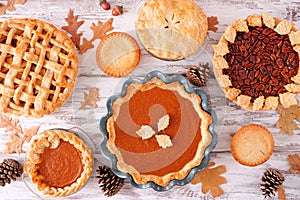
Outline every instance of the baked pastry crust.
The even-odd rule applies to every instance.
[[[221,38],[217,45],[213,45],[214,52],[214,56],[212,60],[214,67],[214,73],[218,83],[225,93],[226,97],[240,106],[246,109],[254,111],[265,110],[269,110],[276,109],[280,103],[281,104],[286,107],[298,104],[296,98],[296,94],[300,92],[300,66],[296,75],[290,79],[294,82],[283,87],[288,91],[277,96],[270,96],[264,99],[264,96],[260,96],[251,103],[251,97],[247,95],[243,95],[239,89],[233,87],[228,75],[223,74],[222,70],[229,68],[227,61],[222,57],[229,53],[228,44],[234,42],[236,36],[236,32],[249,32],[248,26],[257,27],[265,26],[277,32],[278,34],[283,35],[288,34],[290,42],[296,52],[300,55],[300,42],[299,38],[300,34],[300,31],[295,29],[294,24],[285,20],[274,18],[267,13],[260,15],[253,15],[249,16],[245,19],[239,19],[234,21],[232,26],[229,26],[224,33]]]
[[[248,124],[250,125],[244,126],[237,131],[234,135],[231,142],[231,146],[232,154],[235,160],[244,165],[249,166],[256,166],[261,164],[267,161],[271,156],[273,152],[274,148],[274,140],[272,135],[269,130],[264,127],[260,125],[254,124]]]
[[[98,66],[102,71],[108,75],[116,77],[120,77],[124,76],[128,74],[136,68],[139,63],[141,51],[137,42],[133,37],[126,33],[122,32],[113,32],[108,35],[102,39],[97,48],[96,55],[96,59]]]
[[[117,158],[117,168],[124,173],[129,173],[137,184],[145,184],[152,181],[157,184],[161,186],[167,186],[171,180],[176,179],[180,180],[186,177],[192,168],[200,164],[204,156],[204,152],[207,146],[211,143],[212,137],[208,130],[209,125],[212,123],[212,119],[210,115],[201,108],[201,99],[198,94],[192,93],[187,93],[184,88],[183,85],[178,82],[174,82],[167,84],[158,78],[154,77],[146,83],[142,84],[135,82],[130,84],[127,89],[126,94],[124,97],[116,99],[113,104],[113,114],[108,118],[107,123],[108,138],[106,146],[110,152],[114,154]],[[159,88],[178,92],[180,96],[191,101],[195,110],[201,119],[201,123],[200,125],[202,138],[198,145],[196,154],[194,158],[187,163],[185,165],[183,168],[176,172],[171,172],[162,176],[160,176],[149,174],[142,174],[131,165],[129,165],[125,162],[121,153],[115,143],[116,139],[116,133],[114,128],[114,124],[120,112],[121,105],[128,101],[138,91],[146,91],[151,89],[155,87],[159,87]]]
[[[52,112],[63,104],[71,94],[74,87],[76,78],[78,71],[77,67],[78,63],[75,46],[65,33],[49,23],[35,19],[21,18],[23,19],[10,19],[1,23],[0,30],[0,112],[11,114],[18,116],[24,116],[39,117]]]
[[[141,9],[136,25],[137,25],[137,32],[140,40],[146,49],[153,55],[159,58],[170,60],[177,60],[185,58],[194,54],[203,43],[207,33],[208,27],[207,17],[200,7],[196,4],[194,0],[179,1],[175,0],[148,0]]]
[[[68,195],[77,191],[85,185],[91,174],[93,165],[93,159],[91,151],[87,148],[83,141],[73,134],[73,133],[62,130],[47,130],[39,135],[31,142],[29,150],[27,154],[26,162],[24,168],[24,172],[30,176],[32,181],[37,187],[41,191],[45,194],[53,197],[64,196]],[[63,188],[58,188],[47,185],[43,180],[43,176],[39,173],[39,169],[37,165],[41,162],[40,155],[43,154],[44,150],[49,147],[52,148],[56,148],[60,145],[60,141],[64,141],[72,144],[80,152],[82,157],[83,171],[78,179],[70,185]]]

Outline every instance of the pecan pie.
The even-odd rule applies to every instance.
[[[129,173],[137,184],[145,184],[152,181],[161,186],[167,186],[171,180],[176,179],[181,180],[185,178],[193,167],[197,166],[201,163],[204,156],[204,151],[212,141],[212,137],[207,129],[212,122],[210,114],[203,110],[200,104],[202,100],[199,95],[192,93],[187,93],[181,83],[177,82],[165,83],[156,76],[144,84],[135,82],[131,83],[126,90],[126,95],[115,100],[112,106],[113,113],[108,119],[106,123],[108,138],[106,145],[107,149],[117,157],[116,167],[123,173]],[[142,127],[148,126],[153,130],[150,136],[142,138],[138,135]],[[161,126],[162,122],[165,125]]]
[[[225,92],[227,98],[244,108],[255,111],[276,109],[280,103],[287,107],[297,104],[296,96],[300,91],[300,78],[299,63],[300,41],[300,31],[296,30],[293,23],[287,21],[274,18],[267,13],[262,15],[253,15],[244,20],[243,19],[235,20],[231,26],[227,27],[218,44],[213,46],[215,53],[213,59],[215,76],[220,85]]]
[[[45,194],[51,196],[63,196],[68,195],[77,191],[85,185],[91,174],[93,163],[93,159],[91,151],[86,147],[82,140],[70,132],[62,130],[48,130],[41,134],[31,142],[29,152],[28,150],[26,161],[24,168],[26,173],[30,175],[32,181],[37,187],[41,191]]]
[[[61,106],[64,101],[69,97],[73,89],[78,71],[77,67],[78,61],[74,44],[72,42],[65,33],[61,31],[51,24],[35,19],[24,19],[10,19],[1,23],[0,28],[0,108],[0,112],[12,114],[18,116],[22,115],[24,116],[39,117],[52,112],[57,108]]]
[[[203,43],[207,33],[208,25],[207,17],[200,7],[196,4],[194,0],[187,0],[183,1],[173,0],[148,0],[141,9],[137,22],[137,31],[139,39],[146,49],[149,52],[156,57],[168,60],[177,60],[185,58],[194,54]]]

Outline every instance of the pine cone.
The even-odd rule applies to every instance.
[[[209,65],[208,63],[204,64],[205,63],[199,63],[199,68],[195,66],[193,66],[189,68],[187,74],[186,72],[186,76],[190,82],[191,83],[196,86],[200,87],[205,85],[207,80],[209,79],[210,73],[209,75],[210,71]]]
[[[266,183],[261,184],[261,189],[262,193],[265,198],[274,196],[274,194],[277,190],[280,185],[282,184],[285,179],[283,175],[277,170],[272,168],[268,168],[264,173],[264,174],[261,179],[261,180]]]
[[[13,159],[3,159],[5,160],[1,163],[0,164],[0,186],[5,186],[6,183],[10,184],[11,182],[11,180],[16,180],[16,177],[20,177],[21,176],[23,172],[23,168],[21,164],[17,161]]]
[[[113,173],[111,169],[105,166],[99,166],[97,170],[96,171],[99,176],[96,176],[97,179],[98,177],[98,184],[100,184],[100,187],[101,189],[104,193],[104,195],[109,197],[114,195],[119,192],[122,187],[124,184],[124,179],[117,176]]]

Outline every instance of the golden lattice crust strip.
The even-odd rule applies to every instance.
[[[9,19],[0,24],[0,112],[12,114],[18,116],[22,115],[25,116],[39,117],[52,112],[63,104],[70,95],[73,89],[78,71],[77,67],[78,63],[75,46],[65,33],[54,26],[48,23],[35,19],[29,19],[24,18],[20,19]]]
[[[247,17],[246,20],[240,19],[233,21],[233,25],[226,28],[226,30],[220,39],[217,45],[213,45],[214,52],[214,56],[212,60],[214,65],[214,73],[217,80],[220,86],[226,94],[226,97],[234,102],[240,106],[249,110],[255,111],[276,109],[279,104],[289,107],[298,103],[296,99],[296,94],[300,92],[300,67],[299,67],[297,75],[290,79],[295,82],[285,86],[287,92],[278,96],[272,96],[265,98],[260,97],[253,101],[255,102],[250,102],[251,97],[246,95],[242,95],[238,89],[231,88],[232,84],[230,80],[228,75],[223,75],[222,69],[225,69],[229,67],[227,62],[223,56],[229,53],[228,46],[228,42],[232,43],[235,39],[236,35],[236,31],[239,32],[249,32],[248,26],[256,26],[260,27],[264,25],[270,28],[275,30],[279,35],[288,34],[289,38],[294,50],[300,55],[300,46],[299,48],[300,41],[299,37],[300,35],[300,31],[295,30],[294,24],[285,20],[274,18],[270,15],[266,13],[261,15],[252,15]]]
[[[51,196],[65,196],[77,191],[85,185],[91,174],[93,166],[93,160],[92,153],[86,146],[81,139],[80,139],[72,133],[67,131],[61,130],[47,130],[39,135],[31,142],[29,150],[27,153],[27,157],[26,162],[24,168],[25,173],[29,174],[33,183],[37,186],[37,188],[45,194]],[[47,147],[54,148],[58,147],[61,140],[73,144],[76,149],[80,152],[82,157],[83,171],[80,177],[75,182],[68,186],[61,188],[52,187],[43,182],[43,177],[39,174],[39,170],[37,165],[41,162],[40,158],[40,154],[42,154]]]

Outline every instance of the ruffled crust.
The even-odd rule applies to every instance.
[[[161,186],[167,186],[171,180],[176,179],[180,180],[186,177],[192,168],[200,164],[204,156],[204,152],[206,148],[211,142],[212,138],[208,130],[209,125],[212,123],[212,119],[210,115],[201,108],[201,98],[196,94],[190,94],[186,92],[184,88],[180,83],[176,82],[166,84],[158,78],[152,78],[150,81],[144,84],[134,83],[128,86],[126,95],[123,97],[118,99],[114,102],[113,107],[114,112],[112,116],[108,119],[107,124],[107,130],[109,134],[109,137],[106,145],[109,151],[114,154],[117,158],[117,168],[124,173],[129,173],[137,184],[145,184],[152,181],[157,184]],[[182,169],[177,172],[168,173],[163,176],[141,174],[133,166],[126,164],[118,147],[115,145],[116,135],[114,127],[115,120],[116,120],[120,111],[120,106],[124,103],[128,101],[137,91],[145,91],[153,88],[154,87],[158,87],[163,89],[172,90],[177,92],[184,98],[188,99],[192,102],[194,107],[198,114],[201,119],[201,132],[202,138],[198,145],[198,149],[194,158],[187,163]]]
[[[85,185],[91,174],[93,165],[93,159],[91,151],[88,149],[81,139],[80,139],[72,133],[66,131],[60,130],[49,130],[44,132],[34,139],[31,144],[27,156],[26,162],[24,167],[24,171],[30,176],[33,183],[37,186],[38,190],[42,191],[44,194],[55,197],[68,195],[77,191]],[[50,186],[43,182],[44,177],[38,172],[38,165],[41,161],[40,156],[44,151],[45,148],[49,147],[53,148],[57,148],[61,140],[68,142],[81,152],[83,168],[83,171],[80,177],[75,182],[70,185],[63,188],[58,188]]]

